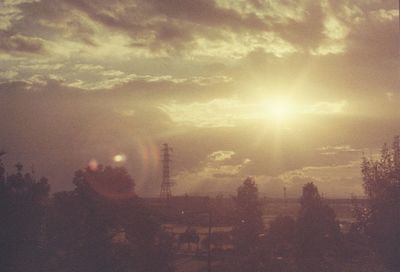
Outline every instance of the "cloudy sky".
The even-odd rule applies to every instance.
[[[254,176],[263,195],[280,196],[284,185],[289,195],[296,196],[305,182],[313,180],[327,197],[347,197],[351,194],[362,194],[359,166],[362,155],[375,155],[383,143],[400,133],[399,30],[398,0],[160,0],[0,0],[0,148],[9,152],[3,159],[9,172],[16,161],[21,161],[29,172],[33,164],[37,175],[47,175],[54,191],[71,189],[73,172],[86,166],[89,161],[115,165],[124,165],[135,179],[137,192],[142,195],[158,195],[160,180],[160,146],[167,141],[173,148],[172,174],[175,183],[173,194],[207,194],[213,192],[232,194],[246,176]]]

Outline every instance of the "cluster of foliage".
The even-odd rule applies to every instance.
[[[338,271],[338,266],[341,262],[341,257],[343,250],[343,239],[333,209],[328,206],[319,195],[317,187],[312,183],[304,184],[300,210],[296,220],[289,216],[281,215],[271,222],[269,229],[265,230],[263,225],[260,207],[257,195],[257,188],[254,180],[247,178],[238,190],[237,203],[237,209],[238,221],[233,231],[234,242],[236,254],[233,267],[229,269],[233,271],[294,271],[303,272]]]
[[[74,189],[49,195],[50,188],[46,179],[36,179],[33,174],[24,173],[22,164],[16,164],[16,173],[7,175],[2,164],[0,155],[0,270],[7,272],[31,271],[88,272],[122,272],[126,271],[149,272],[173,272],[173,250],[174,237],[160,228],[160,222],[134,193],[134,182],[125,169],[100,166],[77,171],[73,179]],[[365,205],[355,207],[357,221],[347,233],[342,233],[334,211],[319,194],[318,189],[313,183],[304,184],[297,219],[284,214],[274,218],[267,230],[263,224],[262,211],[255,181],[248,177],[237,190],[234,212],[229,221],[234,223],[232,232],[214,232],[202,242],[195,228],[190,227],[177,238],[178,245],[187,244],[188,249],[193,244],[217,251],[224,252],[223,245],[232,243],[233,249],[224,260],[213,266],[219,271],[290,272],[353,272],[357,271],[384,272],[400,271],[400,139],[396,136],[391,147],[384,145],[379,159],[364,158],[361,169],[366,197]]]
[[[388,271],[400,271],[400,138],[396,136],[390,149],[386,143],[382,149],[380,158],[376,160],[369,158],[363,158],[362,171],[365,192],[367,197],[367,207],[358,210],[358,230],[367,238],[370,245],[380,257]]]
[[[241,271],[255,271],[258,264],[259,238],[263,231],[262,213],[258,197],[258,190],[255,181],[251,178],[247,178],[237,190],[237,196],[235,199],[236,206],[235,217],[235,222],[233,230],[232,229],[233,243],[236,253],[232,262],[235,269],[239,269]]]
[[[15,174],[7,175],[0,159],[0,245],[0,270],[5,272],[12,271],[38,271],[41,269],[39,260],[45,259],[45,253],[41,245],[44,236],[43,229],[45,217],[45,207],[47,203],[49,191],[49,186],[46,179],[43,178],[37,181],[29,174],[22,174],[23,167],[20,163],[16,165],[17,171]]]
[[[160,225],[141,201],[133,192],[134,182],[124,168],[100,167],[94,170],[89,168],[77,171],[73,181],[75,185],[74,190],[56,193],[49,198],[49,186],[45,178],[38,181],[29,174],[22,174],[22,165],[17,165],[17,174],[5,176],[4,167],[0,164],[0,233],[0,270],[5,272],[26,271],[42,271],[79,272],[146,271],[163,272],[173,271],[172,260],[172,243],[170,237],[160,229]]]
[[[297,219],[297,246],[296,263],[300,271],[318,272],[319,271],[337,271],[336,266],[339,262],[340,256],[343,251],[342,238],[334,210],[322,201],[316,186],[311,183],[307,183],[303,188],[303,194],[301,200],[301,209]]]
[[[305,183],[300,201],[301,207],[296,219],[285,215],[280,215],[271,222],[268,231],[263,226],[255,181],[248,178],[238,190],[236,201],[237,207],[237,219],[233,234],[236,255],[228,271],[283,271],[287,272],[354,271],[385,272],[400,271],[400,142],[399,137],[395,137],[391,149],[385,144],[382,149],[380,158],[376,160],[369,158],[364,158],[361,166],[367,205],[356,205],[356,221],[348,233],[342,233],[334,211],[321,197],[316,186],[312,183]]]

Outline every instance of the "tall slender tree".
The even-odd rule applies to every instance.
[[[250,178],[245,179],[242,185],[237,189],[237,196],[235,200],[236,205],[235,224],[233,231],[233,242],[237,254],[236,259],[238,263],[237,269],[240,271],[256,271],[259,261],[258,256],[258,252],[260,237],[264,230],[262,219],[262,214],[258,196],[258,190],[254,179]]]
[[[334,210],[327,205],[320,196],[317,187],[312,183],[306,183],[303,188],[303,193],[301,199],[301,207],[297,221],[297,242],[296,264],[299,271],[306,272],[335,271],[340,261],[340,257],[342,250],[342,239],[338,222],[336,220],[336,216]]]

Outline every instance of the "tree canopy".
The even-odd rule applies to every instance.
[[[339,258],[342,251],[341,243],[342,241],[339,224],[336,220],[336,216],[334,210],[325,203],[319,194],[317,187],[312,183],[308,183],[303,186],[303,193],[301,199],[301,207],[297,221],[297,228],[296,241],[297,245],[296,262],[299,271],[309,272],[330,271],[334,271],[339,262]]]
[[[43,224],[45,219],[46,208],[49,191],[49,186],[45,177],[37,180],[32,173],[23,173],[23,165],[19,163],[16,166],[16,173],[10,175],[6,175],[0,156],[0,249],[0,267],[2,271],[29,271],[43,269],[44,254],[43,250],[44,242]]]
[[[394,138],[391,148],[386,144],[384,144],[380,154],[380,158],[376,159],[364,157],[362,164],[362,171],[363,183],[368,202],[366,209],[359,218],[362,229],[369,238],[371,244],[385,264],[388,270],[393,271],[400,271],[400,141],[399,136]]]

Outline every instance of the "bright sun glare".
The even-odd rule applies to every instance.
[[[274,99],[267,101],[266,107],[267,109],[267,113],[269,117],[277,121],[281,121],[289,118],[290,116],[293,112],[293,107],[289,101],[285,99]]]

